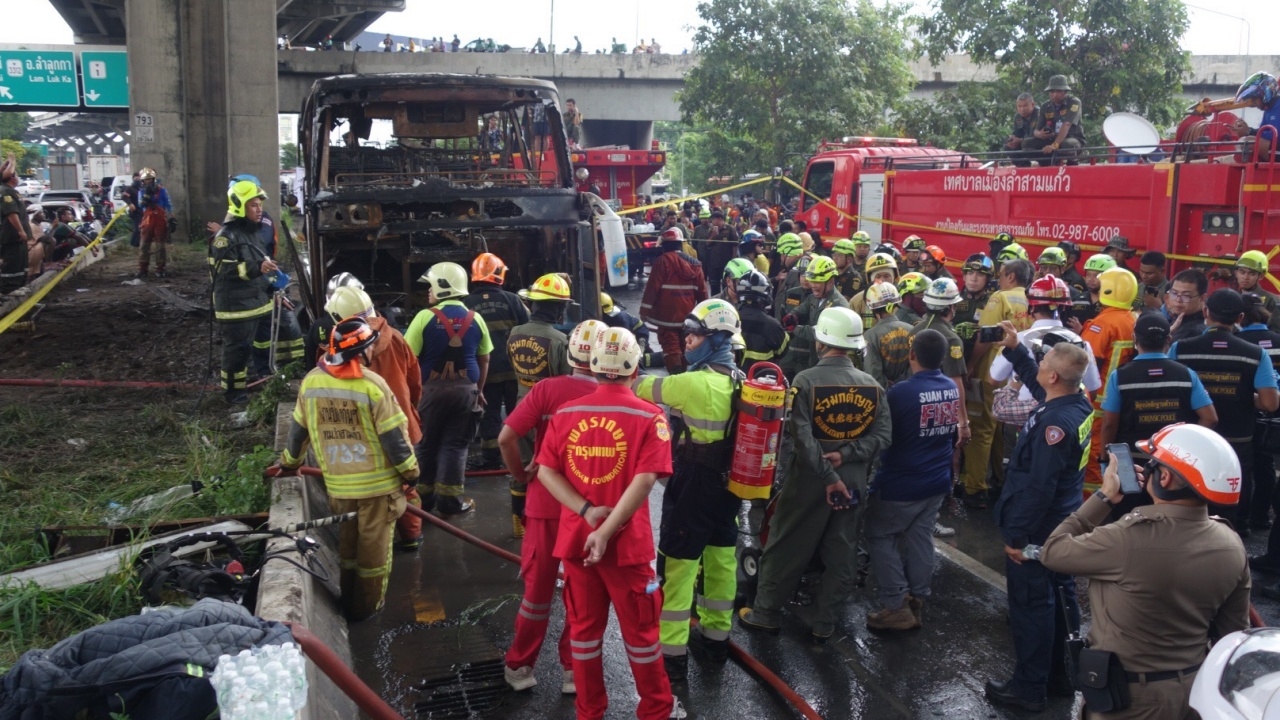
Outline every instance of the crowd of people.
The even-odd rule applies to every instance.
[[[557,53],[555,44],[547,45],[540,36],[528,47],[516,47],[508,44],[496,43],[493,38],[477,38],[464,44],[455,33],[449,41],[442,36],[427,38],[403,37],[398,39],[388,32],[370,51],[409,53],[428,52],[446,52],[493,53],[522,52],[532,54]],[[662,54],[662,47],[655,37],[646,42],[643,38],[629,48],[625,42],[620,42],[614,37],[607,49],[595,49],[592,54]],[[328,35],[313,48],[320,51],[367,50],[359,43],[334,40],[332,35]],[[307,49],[301,46],[295,46],[288,35],[280,35],[277,39],[278,50]],[[575,34],[573,44],[559,51],[565,54],[580,55],[584,53],[582,42]],[[687,54],[688,50],[684,49],[681,54]]]
[[[1148,251],[1134,273],[1127,239],[1115,238],[1076,273],[1080,249],[1069,242],[1043,248],[1036,261],[1007,234],[949,271],[943,249],[917,236],[877,245],[863,232],[825,248],[794,222],[760,208],[730,224],[719,207],[707,214],[663,211],[660,254],[653,263],[636,317],[603,295],[604,316],[569,326],[564,318],[573,293],[566,276],[552,273],[513,293],[502,258],[483,252],[467,267],[439,262],[422,275],[430,302],[402,332],[379,313],[358,279],[345,273],[330,280],[324,317],[311,328],[303,361],[315,363],[302,384],[281,466],[295,469],[311,449],[321,466],[335,511],[360,514],[341,530],[343,604],[352,618],[369,617],[383,605],[393,548],[417,549],[422,529],[407,504],[450,517],[475,511],[463,488],[467,468],[505,468],[511,476],[511,530],[522,539],[523,596],[504,676],[513,689],[528,691],[554,606],[558,568],[563,567],[567,621],[558,645],[563,694],[576,694],[579,718],[602,718],[608,705],[600,655],[610,606],[617,615],[644,718],[685,717],[673,690],[700,664],[725,662],[739,594],[736,562],[740,497],[725,480],[736,449],[736,402],[746,371],[788,380],[788,410],[779,442],[774,502],[754,596],[735,614],[741,629],[778,634],[802,576],[816,566],[821,577],[808,624],[813,643],[827,642],[856,581],[859,546],[867,549],[882,605],[865,620],[878,633],[921,628],[933,590],[933,537],[954,532],[938,524],[940,508],[953,493],[975,511],[989,507],[1004,550],[1016,670],[986,684],[991,702],[1037,711],[1052,693],[1099,692],[1075,681],[1077,663],[1114,661],[1113,682],[1124,686],[1130,709],[1093,717],[1187,717],[1189,689],[1211,638],[1248,626],[1249,564],[1240,537],[1269,528],[1276,495],[1270,441],[1254,424],[1280,405],[1272,356],[1280,350],[1275,298],[1257,286],[1268,259],[1250,250],[1225,273],[1186,269],[1167,279],[1165,257]],[[268,279],[279,270],[258,245],[263,190],[241,178],[229,189],[229,216],[210,246],[215,302],[225,339],[223,381],[234,401],[249,362],[251,327],[272,310]],[[1089,577],[1093,616],[1088,650],[1077,659],[1062,651],[1080,623],[1073,576]],[[666,485],[656,546],[646,499],[657,482]],[[666,374],[644,373],[650,362],[649,328],[654,329]],[[1280,552],[1253,559],[1256,569],[1280,572]],[[1158,615],[1140,634],[1124,625]],[[478,433],[482,452],[469,461],[469,445]]]

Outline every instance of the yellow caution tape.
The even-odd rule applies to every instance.
[[[723,188],[698,194],[677,198],[670,198],[666,201],[624,210],[617,213],[619,215],[626,215],[644,212],[651,209],[682,203],[688,200],[722,194],[737,189],[770,181],[774,179],[771,175],[762,177]]]
[[[25,301],[0,321],[0,335],[6,331],[28,312],[68,275],[82,259],[91,253],[102,241],[108,234],[115,221],[124,214],[126,208],[122,206],[114,215],[111,220],[91,243],[64,268],[53,280],[46,284],[34,293]]]

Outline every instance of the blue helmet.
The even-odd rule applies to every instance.
[[[1270,105],[1273,100],[1280,94],[1276,78],[1266,72],[1258,72],[1249,77],[1239,88],[1235,97],[1236,102],[1255,100],[1265,107]]]
[[[253,183],[257,186],[261,187],[261,183],[256,176],[249,174],[237,174],[229,178],[229,187],[240,181],[248,181]]]

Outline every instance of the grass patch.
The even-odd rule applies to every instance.
[[[44,525],[99,525],[111,502],[125,503],[196,479],[207,487],[202,493],[126,521],[130,524],[144,525],[150,520],[240,514],[266,510],[271,492],[261,473],[275,455],[267,446],[271,430],[258,426],[231,428],[224,408],[216,401],[193,419],[179,414],[190,407],[190,398],[175,396],[137,406],[137,392],[106,390],[59,390],[26,395],[21,402],[0,403],[0,492],[9,501],[0,508],[0,573],[49,559],[36,531]],[[140,607],[135,574],[125,571],[93,584],[56,592],[33,587],[0,590],[0,670],[9,667],[22,652],[32,647],[46,647],[71,634],[100,623],[137,612]]]

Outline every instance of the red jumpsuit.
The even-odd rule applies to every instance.
[[[663,351],[665,368],[670,372],[682,372],[685,368],[681,330],[685,318],[698,303],[708,298],[706,283],[701,263],[678,251],[666,251],[654,261],[640,306],[640,316],[643,321],[653,323],[658,329],[657,336]]]
[[[410,443],[414,445],[421,441],[422,435],[417,408],[422,395],[421,375],[417,358],[400,332],[387,323],[386,319],[380,316],[366,318],[371,327],[380,334],[369,354],[369,368],[386,381],[407,419]],[[406,511],[396,522],[396,530],[400,540],[406,542],[418,542],[422,535],[422,519]],[[421,508],[422,502],[416,488],[406,485],[402,487],[407,504]]]
[[[525,533],[521,550],[521,574],[524,585],[524,595],[516,619],[514,640],[506,655],[506,664],[511,670],[534,665],[544,641],[554,597],[559,560],[553,555],[562,505],[534,478],[528,485],[525,500]],[[565,403],[595,391],[598,385],[593,377],[574,374],[554,377],[537,382],[506,419],[504,424],[522,438],[536,428],[535,457],[547,430],[547,424],[554,411]],[[563,669],[572,669],[569,647],[569,627],[567,621],[559,642],[559,658]]]
[[[670,716],[674,702],[659,646],[659,620],[663,599],[651,564],[656,554],[647,502],[613,535],[601,560],[590,567],[582,564],[584,542],[593,529],[573,510],[563,507],[554,555],[563,561],[566,575],[565,598],[569,619],[573,670],[577,688],[576,708],[579,720],[602,720],[608,705],[601,654],[611,603],[617,616],[640,701],[636,713],[641,720],[659,720]],[[625,385],[601,385],[595,392],[564,404],[552,417],[537,458],[538,464],[561,473],[578,492],[595,506],[616,506],[634,477],[645,472],[668,477],[672,470],[671,433],[662,410],[639,398]]]

